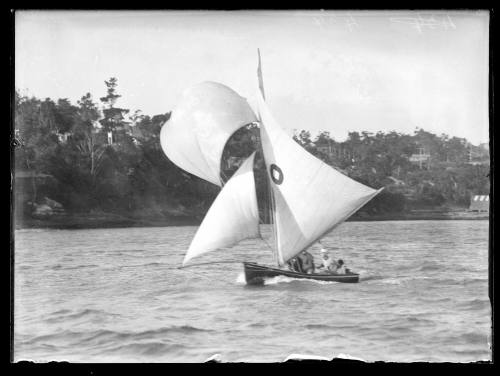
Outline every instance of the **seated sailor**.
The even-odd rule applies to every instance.
[[[290,270],[296,272],[300,272],[300,267],[297,258],[293,257],[295,258],[290,259],[287,263],[288,266]]]
[[[334,271],[337,274],[346,274],[347,270],[345,267],[344,263],[342,259],[339,259],[336,264],[338,264],[337,265]]]
[[[317,268],[326,271],[333,271],[337,270],[338,265],[336,261],[330,257],[330,256],[328,252],[325,248],[321,249],[322,264]]]
[[[310,274],[314,273],[314,258],[310,253],[305,250],[303,250],[298,256],[297,254],[297,259],[299,266],[299,271],[303,273]]]

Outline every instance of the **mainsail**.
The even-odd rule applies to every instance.
[[[235,173],[226,183],[207,213],[194,238],[185,257],[183,264],[184,265],[192,258],[200,255],[220,248],[233,246],[240,241],[247,238],[251,238],[260,237],[259,224],[259,217],[253,169],[253,164],[255,155],[255,151],[246,159]]]
[[[284,131],[277,123],[271,114],[261,94],[258,92],[258,108],[260,120],[261,141],[267,170],[270,178],[274,198],[275,212],[274,224],[276,228],[278,259],[278,264],[283,265],[302,250],[307,248],[350,216],[381,191],[370,188],[349,178],[307,152],[290,137]]]
[[[180,102],[174,110],[170,119],[161,129],[160,140],[163,150],[170,160],[183,169],[216,185],[222,186],[222,181],[220,175],[220,163],[225,144],[230,137],[236,130],[245,125],[256,121],[256,117],[246,100],[231,89],[223,84],[212,82],[204,82],[192,87],[184,93]]]

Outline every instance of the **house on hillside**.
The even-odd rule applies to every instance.
[[[489,195],[474,195],[471,200],[469,211],[480,212],[489,212]]]
[[[334,141],[318,140],[315,144],[316,150],[322,153],[332,159],[336,158],[340,160],[344,159],[345,160],[349,160],[353,162],[356,157],[352,150],[344,147],[340,144],[335,143]]]
[[[316,145],[316,149],[320,152],[321,152],[331,157],[332,156],[334,155],[335,150],[332,144],[331,143],[323,142],[322,143],[318,142],[314,145]]]
[[[468,145],[468,159],[467,163],[471,165],[489,165],[490,163],[489,145],[487,143],[483,143],[478,146],[475,146],[471,144]]]
[[[431,155],[428,153],[425,147],[420,147],[417,154],[413,154],[409,157],[409,161],[413,164],[419,165],[420,168],[429,168]]]

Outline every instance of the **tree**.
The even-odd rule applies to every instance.
[[[107,96],[99,98],[103,104],[103,113],[104,117],[99,121],[102,125],[105,132],[113,131],[118,128],[124,126],[124,115],[129,112],[129,110],[115,107],[116,101],[122,96],[116,93],[117,82],[117,78],[111,77],[108,81],[104,81],[107,88]]]
[[[152,140],[155,142],[159,143],[158,139],[159,139],[161,128],[169,119],[171,114],[169,111],[168,113],[155,115],[151,117],[147,115],[137,118],[136,126],[141,132],[143,137],[146,142]]]
[[[39,186],[36,175],[50,172],[51,162],[51,157],[57,153],[58,145],[58,140],[55,134],[56,124],[54,115],[56,106],[54,102],[48,98],[43,101],[33,97],[29,98],[16,92],[15,99],[15,113],[14,122],[18,140],[19,147],[15,149],[15,164],[16,170],[27,170],[31,175],[31,190],[29,201],[36,203],[39,197]]]
[[[294,132],[293,139],[300,145],[307,149],[309,147],[313,144],[311,139],[311,135],[309,131],[301,130],[298,134],[296,130],[294,130]]]
[[[75,146],[80,152],[82,156],[88,160],[88,173],[91,175],[92,187],[94,187],[97,175],[102,162],[103,155],[106,149],[105,145],[99,144],[97,141],[97,136],[94,125],[99,117],[99,112],[97,106],[93,101],[90,93],[86,93],[78,102],[78,119],[75,124],[74,131]]]
[[[54,117],[56,128],[57,133],[68,133],[73,129],[78,116],[78,108],[72,105],[68,99],[64,98],[57,101],[57,104],[54,109]]]
[[[105,81],[105,84],[107,88],[107,95],[104,97],[99,98],[106,108],[113,108],[116,102],[121,96],[116,93],[117,82],[117,78],[113,77],[112,77],[108,80],[110,81]]]

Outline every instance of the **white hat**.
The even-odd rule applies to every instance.
[[[319,251],[323,254],[328,253],[328,252],[329,251],[324,248],[323,248]]]

